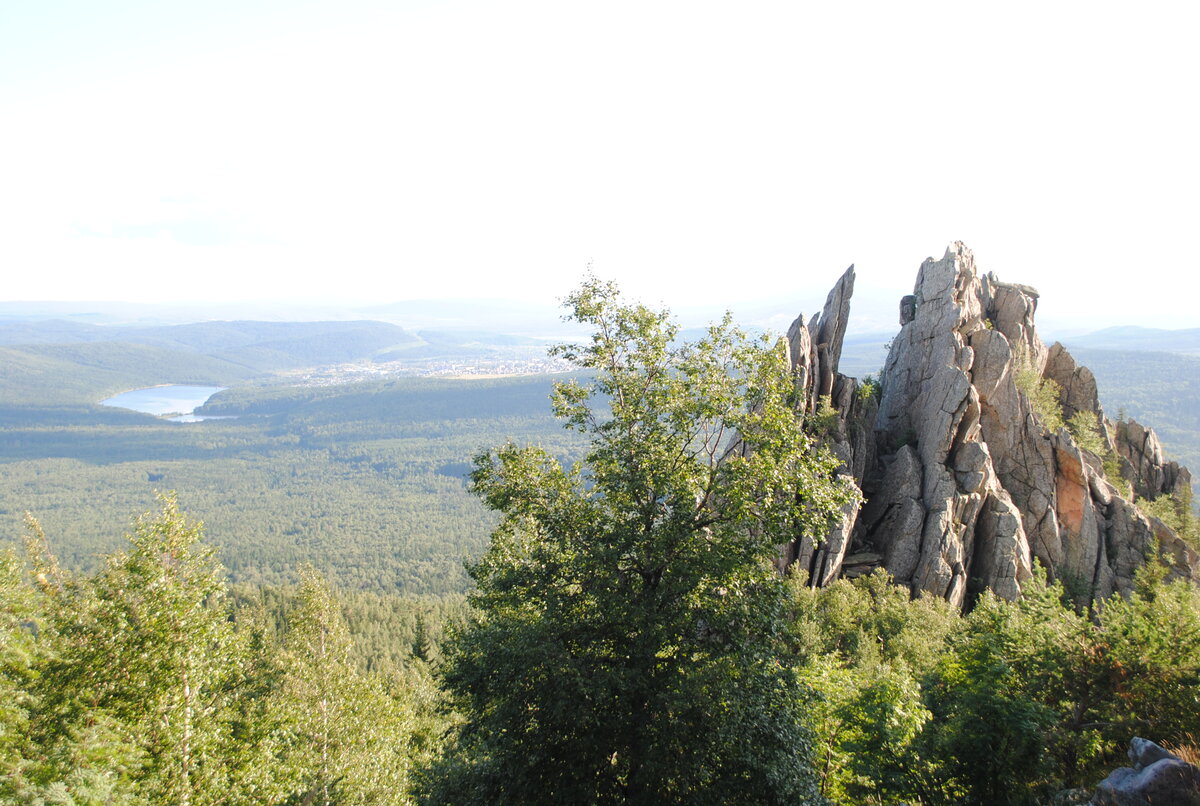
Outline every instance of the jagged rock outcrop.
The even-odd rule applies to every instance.
[[[894,339],[880,379],[881,395],[864,394],[858,382],[837,372],[854,284],[853,266],[845,272],[830,293],[823,311],[806,324],[802,314],[789,330],[788,341],[804,414],[821,424],[822,436],[842,462],[842,473],[864,490],[867,505],[847,508],[841,520],[819,545],[806,537],[783,549],[782,562],[801,564],[814,585],[826,585],[844,572],[847,553],[860,558],[846,575],[859,575],[880,562],[897,581],[963,606],[984,586],[1008,599],[1018,597],[1037,560],[1081,597],[1101,597],[1132,589],[1134,573],[1155,544],[1175,575],[1200,581],[1200,557],[1162,522],[1143,515],[1124,486],[1130,484],[1135,498],[1150,499],[1190,488],[1189,471],[1165,459],[1156,435],[1136,423],[1108,421],[1100,405],[1094,376],[1059,343],[1047,348],[1036,334],[1037,293],[1033,288],[978,274],[971,251],[955,242],[941,260],[927,259],[920,267],[913,294],[900,300],[901,330]],[[1045,394],[1031,394],[1030,381],[1057,398],[1065,421],[1082,412],[1095,419],[1096,433],[1083,441],[1063,426],[1052,432],[1035,405],[1045,406]],[[1118,457],[1121,478],[1106,479],[1104,458],[1093,451]]]
[[[846,330],[854,284],[854,266],[849,266],[829,294],[823,310],[806,324],[802,313],[789,329],[787,340],[798,389],[802,415],[816,415],[824,408],[837,412],[823,436],[836,456],[842,460],[841,474],[861,489],[865,473],[875,462],[875,441],[872,430],[876,409],[875,401],[858,394],[859,382],[837,372]],[[819,543],[807,535],[782,550],[781,565],[797,564],[806,570],[813,585],[827,585],[840,575],[859,515],[859,503],[851,503],[844,508],[841,519]]]
[[[1190,472],[1175,462],[1165,460],[1162,446],[1153,430],[1144,427],[1135,421],[1129,420],[1117,423],[1115,445],[1122,464],[1122,476],[1133,484],[1135,494],[1141,498],[1153,499],[1163,494],[1173,494],[1190,488],[1192,482]]]

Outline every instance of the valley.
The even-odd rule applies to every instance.
[[[111,332],[114,339],[136,337],[145,343],[102,340],[106,328],[95,326],[82,331],[89,341],[48,342],[78,332],[51,323],[9,323],[0,327],[10,360],[0,365],[0,462],[6,481],[0,488],[0,529],[8,542],[19,541],[26,511],[38,516],[61,559],[70,567],[89,569],[121,542],[118,534],[95,525],[125,523],[132,513],[153,509],[155,491],[178,490],[182,507],[203,522],[234,582],[277,584],[293,581],[297,564],[312,561],[339,586],[369,591],[432,594],[460,593],[468,586],[462,562],[482,551],[490,528],[490,518],[464,485],[471,455],[509,440],[540,444],[563,457],[577,457],[581,443],[551,417],[548,397],[564,363],[547,357],[543,345],[505,343],[522,339],[469,332],[421,335],[401,344],[412,357],[396,359],[398,347],[362,335],[382,332],[390,339],[408,331],[375,323],[219,323]],[[1096,371],[1103,403],[1112,417],[1120,410],[1155,427],[1171,455],[1200,466],[1199,360],[1191,355],[1080,348],[1079,359]],[[141,385],[185,383],[229,384],[196,411],[205,421],[182,424],[96,403],[109,393]],[[863,374],[884,355],[881,340],[850,336],[842,363]],[[298,344],[280,340],[287,331],[301,337]],[[1162,344],[1162,339],[1132,340],[1136,344]],[[297,368],[303,359],[324,362]]]

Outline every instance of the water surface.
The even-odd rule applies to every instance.
[[[194,410],[225,387],[181,385],[168,385],[134,390],[100,401],[100,405],[123,408],[158,416],[170,414],[179,415],[170,419],[182,422],[192,422],[208,418],[193,414]]]

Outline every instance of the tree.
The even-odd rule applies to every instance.
[[[341,608],[325,579],[310,566],[302,569],[298,604],[285,640],[287,670],[275,701],[274,718],[283,733],[282,763],[292,801],[310,804],[374,804],[407,802],[408,768],[408,743],[412,729],[411,715],[383,684],[381,677],[361,675],[350,662],[352,642]]]
[[[108,557],[104,569],[89,579],[37,573],[50,597],[46,627],[53,650],[37,681],[41,702],[34,735],[47,751],[48,764],[33,777],[36,783],[59,787],[77,803],[112,802],[135,790],[149,803],[196,805],[224,800],[229,785],[231,746],[225,721],[230,667],[240,652],[225,603],[224,573],[211,548],[201,544],[202,524],[189,521],[179,512],[174,495],[165,495],[160,513],[143,515],[130,536],[129,550]],[[34,566],[55,567],[44,550]]]
[[[35,595],[24,582],[22,565],[14,550],[0,550],[0,802],[13,798],[18,779],[23,776],[27,761],[35,752],[30,741],[30,712],[37,706],[32,690],[45,649],[36,632],[28,626],[36,623],[39,614]]]
[[[797,420],[794,382],[783,341],[751,341],[726,318],[697,343],[680,343],[668,313],[622,302],[614,285],[590,279],[566,301],[569,317],[594,329],[590,342],[553,351],[584,369],[583,379],[557,385],[552,398],[555,414],[591,441],[583,461],[569,468],[540,448],[509,445],[476,457],[471,487],[501,518],[486,554],[468,570],[478,587],[471,599],[476,614],[451,640],[445,680],[467,718],[456,751],[440,770],[432,800],[462,803],[800,803],[815,798],[807,735],[781,643],[786,593],[771,563],[781,545],[802,534],[819,535],[854,492],[834,481],[836,461],[812,443]]]
[[[802,573],[789,577],[793,610],[789,627],[793,649],[800,662],[800,675],[808,690],[807,715],[815,735],[821,791],[832,803],[938,802],[937,758],[921,758],[920,740],[932,716],[922,701],[921,681],[934,670],[962,621],[958,611],[941,598],[923,597],[912,601],[908,588],[897,585],[882,569],[854,580],[842,579],[824,588],[811,588]]]

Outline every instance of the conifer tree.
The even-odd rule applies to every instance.
[[[129,537],[130,549],[109,557],[103,570],[93,578],[67,580],[54,594],[49,626],[53,633],[54,655],[45,667],[39,689],[45,701],[41,715],[42,741],[61,750],[60,771],[68,788],[92,790],[108,782],[119,791],[136,791],[149,803],[196,805],[221,802],[227,790],[230,747],[224,709],[229,694],[225,685],[232,658],[239,650],[224,600],[224,573],[210,548],[200,543],[203,527],[180,514],[174,495],[164,495],[160,514],[144,514]]]
[[[385,688],[380,678],[360,674],[350,663],[351,639],[340,607],[323,576],[310,567],[302,569],[298,606],[285,639],[286,669],[277,706],[280,722],[288,734],[280,763],[291,780],[292,794],[313,805],[407,803],[408,763],[406,749],[412,719],[402,703]]]

